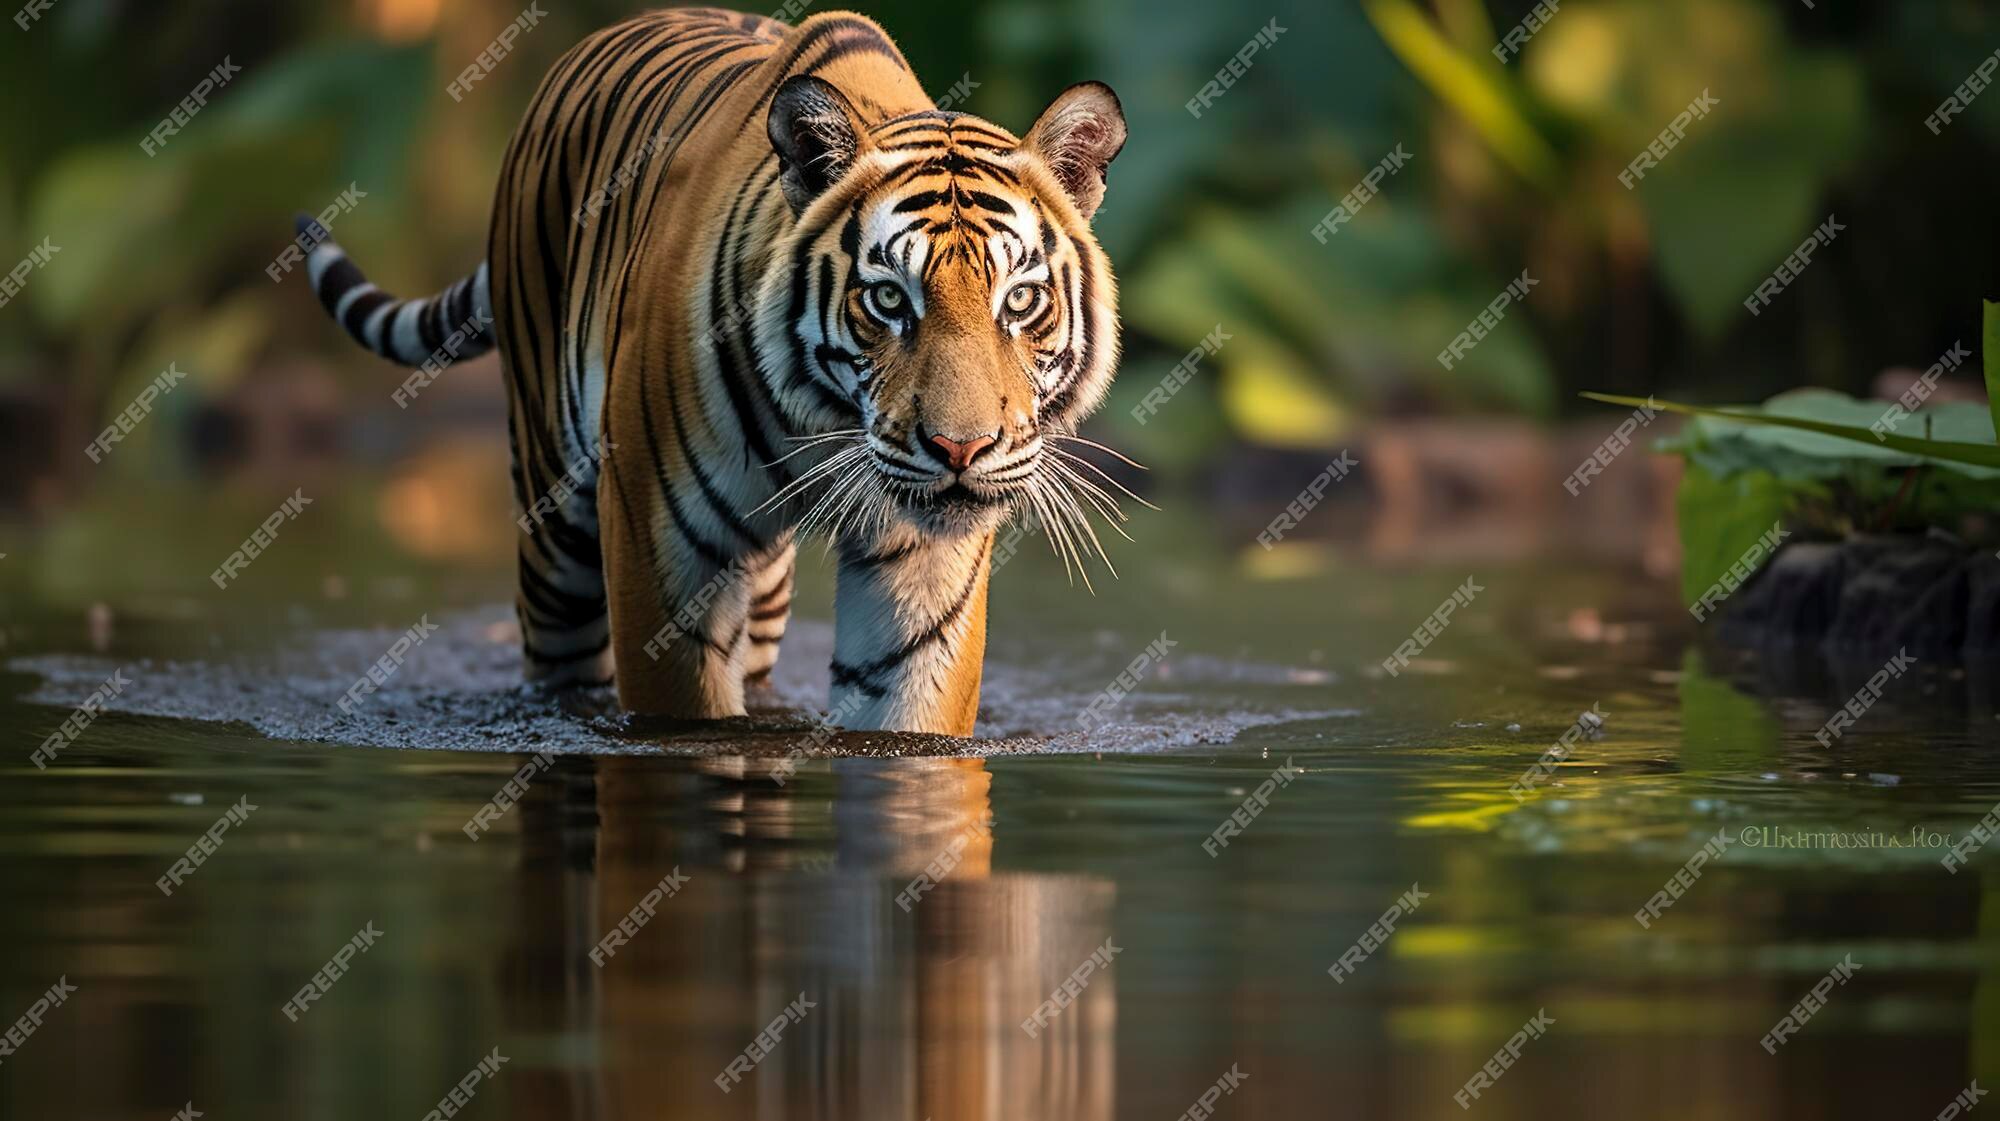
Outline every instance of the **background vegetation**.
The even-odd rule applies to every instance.
[[[1120,443],[1172,474],[1198,471],[1242,444],[1337,448],[1370,417],[1495,412],[1543,419],[1601,408],[1574,399],[1583,388],[1746,402],[1801,385],[1864,393],[1883,367],[1926,367],[1958,339],[1976,347],[1980,296],[1999,294],[1992,185],[1969,169],[2000,167],[2000,95],[1989,95],[1935,136],[1923,121],[2000,41],[2000,10],[1976,0],[1857,4],[1737,0],[1572,0],[1505,65],[1489,51],[1531,8],[1518,0],[1284,0],[1266,10],[1191,0],[978,0],[948,5],[892,0],[857,5],[891,29],[935,94],[966,78],[977,84],[964,108],[1019,129],[1070,80],[1101,77],[1120,91],[1133,129],[1099,224],[1123,280],[1130,361],[1103,423]],[[542,72],[582,34],[635,9],[631,2],[562,0],[461,103],[445,85],[520,9],[515,0],[350,0],[310,5],[221,0],[164,5],[108,0],[61,0],[35,24],[0,34],[9,110],[0,116],[0,254],[9,264],[48,236],[63,250],[0,315],[0,416],[13,505],[132,477],[175,478],[226,467],[237,433],[214,410],[259,383],[317,372],[338,431],[304,434],[363,454],[406,446],[416,419],[380,409],[392,375],[330,328],[298,279],[274,286],[264,275],[298,209],[317,209],[353,182],[368,192],[340,235],[375,278],[394,291],[429,292],[479,260],[500,151]],[[192,377],[100,472],[74,452],[171,360]],[[1174,403],[1141,429],[1126,412],[1172,363],[1219,323],[1233,338]],[[1849,228],[1771,308],[1752,318],[1740,302],[1829,213]],[[244,71],[155,158],[137,143],[225,53]],[[1467,360],[1445,372],[1436,353],[1524,268],[1539,286]],[[1399,143],[1414,159],[1327,245],[1308,235],[1313,224]],[[1628,191],[1616,174],[1703,89],[1720,104],[1655,171]],[[1272,16],[1284,33],[1199,120],[1184,104]]]

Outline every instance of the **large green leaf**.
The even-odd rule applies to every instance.
[[[1912,461],[1950,467],[1985,477],[2000,475],[2000,447],[1993,443],[1990,427],[1984,443],[1939,440],[1885,433],[1879,438],[1869,428],[1759,411],[1753,408],[1718,408],[1689,405],[1652,399],[1584,392],[1579,395],[1596,401],[1630,407],[1650,407],[1691,416],[1710,417],[1746,424],[1778,426],[1826,435],[1866,446],[1891,448],[1911,455]]]
[[[1843,438],[1786,427],[1742,424],[1736,421],[1696,417],[1676,437],[1662,442],[1661,449],[1679,452],[1724,476],[1739,470],[1762,469],[1787,479],[1827,479],[1855,475],[1857,467],[1885,478],[1883,470],[1929,464],[1984,480],[2000,479],[2000,472],[1956,463],[1943,463],[1872,440],[1860,445]],[[1870,429],[1882,422],[1891,406],[1884,402],[1857,399],[1822,388],[1804,388],[1780,394],[1755,407],[1759,415],[1785,417]],[[1992,441],[1991,421],[1985,408],[1971,403],[1955,402],[1904,416],[1888,430],[1937,441],[1983,444]]]
[[[1860,148],[1866,111],[1861,71],[1850,60],[1791,58],[1779,69],[1768,92],[1750,83],[1712,88],[1720,102],[1707,118],[1689,125],[1688,138],[1637,186],[1652,230],[1661,275],[1696,329],[1710,336],[1747,317],[1741,302],[1830,215],[1823,198],[1827,178]],[[1846,248],[1836,239],[1820,253],[1840,253]]]
[[[1670,161],[1660,175],[1673,178],[1653,187],[1644,201],[1654,238],[1660,275],[1693,326],[1706,337],[1715,337],[1737,317],[1748,320],[1741,303],[1767,274],[1812,233],[1826,213],[1813,210],[1820,191],[1815,171],[1801,161],[1787,160],[1781,152],[1736,152],[1697,161],[1691,154],[1677,163]]]
[[[1820,388],[1784,393],[1751,410],[1703,410],[1680,433],[1657,446],[1684,456],[1689,464],[1680,509],[1683,540],[1689,554],[1686,580],[1691,594],[1707,585],[1746,548],[1742,535],[1782,514],[1788,522],[1842,532],[1858,529],[1920,529],[1926,526],[1957,527],[1968,514],[1984,514],[2000,507],[2000,469],[1930,455],[1957,446],[1991,451],[1992,423],[1983,407],[1959,402],[1908,417],[1898,427],[1931,433],[1931,438],[1911,438],[1924,454],[1878,442],[1863,424],[1874,424],[1886,413],[1884,401],[1860,401]],[[1742,501],[1750,503],[1749,525],[1736,525]],[[1828,434],[1828,428],[1862,436]],[[1912,476],[1915,467],[1934,469]]]

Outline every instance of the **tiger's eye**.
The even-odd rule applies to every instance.
[[[1038,297],[1037,288],[1031,284],[1023,284],[1017,286],[1009,292],[1005,300],[1005,306],[1008,311],[1017,315],[1026,313],[1033,307]]]
[[[885,282],[875,285],[872,291],[872,297],[877,308],[884,312],[893,313],[903,309],[906,297],[900,287],[892,283]]]

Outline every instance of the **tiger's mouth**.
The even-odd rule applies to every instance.
[[[905,486],[894,486],[890,490],[899,511],[920,529],[945,535],[961,534],[983,527],[995,517],[1006,512],[1012,504],[1009,492],[985,487],[975,489],[960,479],[934,490],[921,490]]]
[[[994,508],[1005,504],[1005,497],[998,493],[982,493],[974,490],[962,482],[954,482],[941,490],[921,497],[923,503],[946,510],[980,510]]]

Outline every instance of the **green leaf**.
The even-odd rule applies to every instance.
[[[1917,456],[1925,460],[2000,470],[2000,445],[1934,440],[1888,433],[1879,436],[1867,428],[1765,413],[1738,408],[1716,408],[1585,391],[1580,396],[1601,402],[1630,407],[1649,407],[1692,416],[1716,418],[1748,424],[1781,426],[1817,433],[1871,446],[1885,446]]]
[[[1724,480],[1691,463],[1684,473],[1677,495],[1677,515],[1683,549],[1682,592],[1685,602],[1692,603],[1719,580],[1773,524],[1781,521],[1794,502],[1793,492],[1775,476],[1763,471],[1744,472]]]
[[[1861,445],[1842,438],[1784,427],[1748,425],[1733,421],[1698,417],[1659,447],[1694,459],[1720,476],[1751,468],[1765,469],[1785,479],[1890,478],[1890,469],[1924,465],[1981,480],[2000,480],[2000,470],[1938,461],[1896,449],[1875,440]],[[1795,418],[1836,425],[1874,428],[1892,408],[1881,401],[1858,400],[1836,391],[1811,386],[1778,394],[1754,409],[1759,415]],[[1991,421],[1985,407],[1967,402],[1955,402],[1900,416],[1886,431],[1920,434],[1925,439],[1986,445],[1992,439]]]
[[[1816,222],[1827,215],[1811,210],[1822,192],[1813,169],[1802,161],[1788,165],[1779,154],[1767,152],[1744,158],[1712,157],[1698,160],[1691,155],[1665,168],[1662,185],[1652,187],[1644,199],[1662,280],[1697,331],[1705,338],[1718,337],[1742,312],[1742,298],[1813,231]]]
[[[1968,516],[1984,516],[2000,506],[2000,469],[1946,460],[1894,448],[1871,438],[1864,442],[1786,426],[1698,416],[1657,448],[1683,456],[1692,470],[1719,481],[1748,476],[1773,479],[1785,489],[1788,522],[1844,532],[1854,527],[1919,530],[1927,526],[1958,528]],[[1798,420],[1850,428],[1871,425],[1886,414],[1884,401],[1860,401],[1829,389],[1805,388],[1777,395],[1751,411],[1767,421]],[[1899,428],[1924,432],[1929,446],[1957,441],[1980,448],[1992,441],[1992,421],[1983,405],[1957,401],[1902,418]],[[1696,501],[1683,514],[1693,524],[1713,514]],[[1926,469],[1913,481],[1910,468]]]
[[[1741,301],[1830,215],[1822,203],[1828,178],[1859,148],[1865,135],[1867,97],[1862,69],[1850,60],[1819,57],[1788,58],[1775,64],[1768,85],[1713,79],[1720,103],[1710,116],[1690,126],[1689,138],[1640,183],[1637,192],[1648,216],[1661,277],[1699,333],[1717,338],[1744,315]],[[1837,240],[1828,252],[1844,252],[1848,247]]]
[[[1982,339],[1985,384],[1988,396],[1988,406],[1996,434],[2000,434],[2000,304],[1992,301],[1983,301],[1983,316]]]

